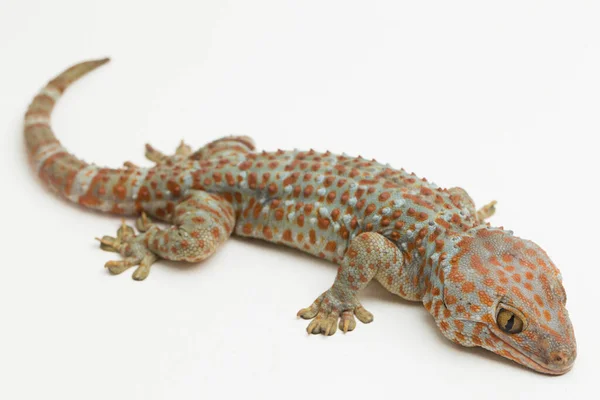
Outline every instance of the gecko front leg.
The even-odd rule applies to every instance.
[[[124,225],[118,230],[116,238],[106,236],[100,239],[102,250],[118,252],[123,256],[123,260],[106,262],[106,266],[111,273],[118,274],[123,272],[132,266],[139,265],[133,275],[134,280],[143,280],[148,276],[151,264],[160,259],[179,261],[196,262],[204,260],[215,252],[219,245],[229,237],[235,225],[235,216],[233,208],[229,202],[220,196],[199,191],[192,191],[175,208],[173,224],[169,229],[162,230],[144,215],[138,219],[136,224],[142,233],[135,235],[133,228]]]
[[[359,291],[365,287],[377,274],[381,268],[387,268],[399,269],[403,261],[402,253],[394,244],[383,236],[377,233],[368,232],[360,234],[352,240],[338,269],[337,275],[332,287],[316,299],[310,307],[300,310],[297,316],[307,319],[313,319],[307,328],[308,333],[317,334],[332,335],[336,332],[339,319],[339,327],[343,332],[352,331],[356,326],[354,315],[363,323],[371,323],[374,316],[362,306],[357,297]]]

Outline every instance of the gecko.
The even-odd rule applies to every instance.
[[[310,321],[306,330],[312,334],[333,335],[338,328],[346,334],[357,327],[356,319],[367,325],[374,317],[361,303],[357,294],[375,279],[388,291],[404,299],[422,303],[446,338],[465,347],[481,347],[543,374],[560,375],[570,370],[576,357],[576,339],[566,307],[566,295],[559,270],[540,246],[484,221],[495,212],[495,201],[478,210],[469,194],[459,187],[445,189],[413,174],[365,158],[308,150],[258,152],[249,136],[228,136],[209,143],[195,151],[183,141],[172,155],[167,155],[146,144],[146,157],[156,165],[144,168],[127,161],[119,169],[103,168],[76,158],[60,144],[50,126],[50,115],[57,101],[72,82],[107,62],[108,58],[78,63],[54,78],[35,96],[26,113],[24,123],[25,146],[39,179],[53,192],[86,208],[135,218],[135,228],[123,222],[115,235],[98,238],[102,250],[120,253],[120,259],[107,262],[105,266],[111,274],[119,274],[134,266],[133,279],[144,280],[155,262],[161,259],[195,263],[210,257],[231,235],[256,238],[294,248],[339,265],[334,283],[309,306],[300,310],[297,316]],[[169,224],[161,229],[154,221]]]

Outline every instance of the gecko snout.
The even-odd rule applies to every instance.
[[[558,373],[563,373],[571,369],[576,357],[576,350],[573,349],[572,351],[562,350],[553,351],[548,354],[548,367]]]

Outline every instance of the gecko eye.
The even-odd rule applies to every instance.
[[[524,322],[521,316],[514,311],[508,309],[501,305],[497,314],[496,321],[499,328],[503,331],[510,334],[516,334],[522,332],[524,329]]]

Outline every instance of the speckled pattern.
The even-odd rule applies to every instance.
[[[137,265],[133,277],[140,281],[148,276],[152,263],[160,259],[196,262],[207,258],[233,233],[292,247],[340,265],[334,284],[297,315],[310,321],[308,333],[332,335],[338,328],[346,333],[356,327],[355,317],[367,324],[374,318],[358,301],[358,292],[375,278],[389,291],[409,300],[422,302],[446,337],[465,346],[479,346],[545,374],[563,374],[571,368],[576,356],[576,344],[559,271],[540,246],[484,222],[494,211],[494,202],[476,211],[473,201],[462,188],[442,189],[405,171],[359,157],[307,151],[256,152],[253,141],[246,136],[226,137],[210,143],[195,152],[183,142],[171,157],[147,145],[146,156],[157,164],[151,168],[141,168],[127,161],[121,169],[102,168],[75,158],[58,142],[50,127],[50,114],[58,98],[73,81],[109,60],[105,59],[77,64],[56,77],[34,98],[25,116],[25,143],[37,173],[50,189],[71,201],[96,210],[135,217],[139,235],[124,222],[116,235],[99,238],[103,250],[119,252],[123,259],[107,262],[106,267],[115,274]],[[173,224],[162,231],[150,218]]]

